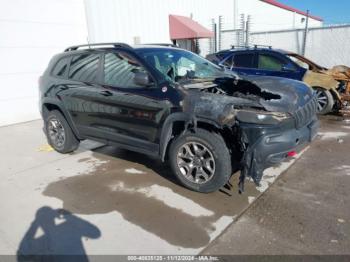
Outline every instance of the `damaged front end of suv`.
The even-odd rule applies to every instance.
[[[214,79],[193,79],[180,83],[184,89],[183,109],[188,115],[187,128],[192,128],[195,132],[199,122],[213,123],[217,129],[225,138],[231,152],[232,158],[238,162],[238,166],[241,171],[239,186],[239,193],[244,192],[244,179],[249,176],[258,186],[262,178],[264,169],[279,163],[288,157],[290,152],[298,151],[307,143],[313,140],[317,133],[318,121],[316,114],[317,108],[317,101],[311,88],[299,81],[274,77],[263,77],[247,76],[243,78],[234,75],[218,77]]]

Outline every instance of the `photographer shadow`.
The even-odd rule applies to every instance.
[[[83,237],[88,238],[95,239],[101,236],[100,230],[92,224],[78,217],[63,209],[53,209],[47,206],[44,206],[37,210],[35,218],[20,243],[17,253],[17,260],[22,261],[88,261],[82,240]]]

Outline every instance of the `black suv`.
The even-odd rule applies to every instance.
[[[201,192],[213,192],[226,184],[234,171],[241,169],[239,189],[243,190],[244,177],[249,176],[259,185],[264,169],[283,160],[295,150],[313,139],[317,131],[318,123],[316,116],[316,101],[312,90],[301,82],[282,78],[249,76],[242,78],[213,64],[198,55],[178,48],[163,46],[139,46],[133,47],[120,43],[68,47],[63,53],[54,56],[40,80],[40,108],[44,123],[44,129],[49,143],[57,152],[66,153],[74,151],[82,139],[90,139],[155,156],[169,161],[172,169],[180,182],[190,189]]]

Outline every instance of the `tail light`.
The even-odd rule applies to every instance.
[[[296,151],[291,151],[287,153],[288,158],[289,157],[293,157],[297,154]]]

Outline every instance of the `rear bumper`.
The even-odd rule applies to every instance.
[[[263,171],[267,168],[279,163],[288,157],[288,152],[295,151],[299,151],[303,148],[316,137],[319,123],[315,116],[314,119],[306,125],[298,129],[285,127],[269,128],[257,127],[253,127],[246,125],[242,128],[242,132],[249,144],[249,145],[244,153],[242,160],[242,171],[244,175],[252,177],[258,185],[262,177]],[[254,138],[254,136],[259,138]]]

